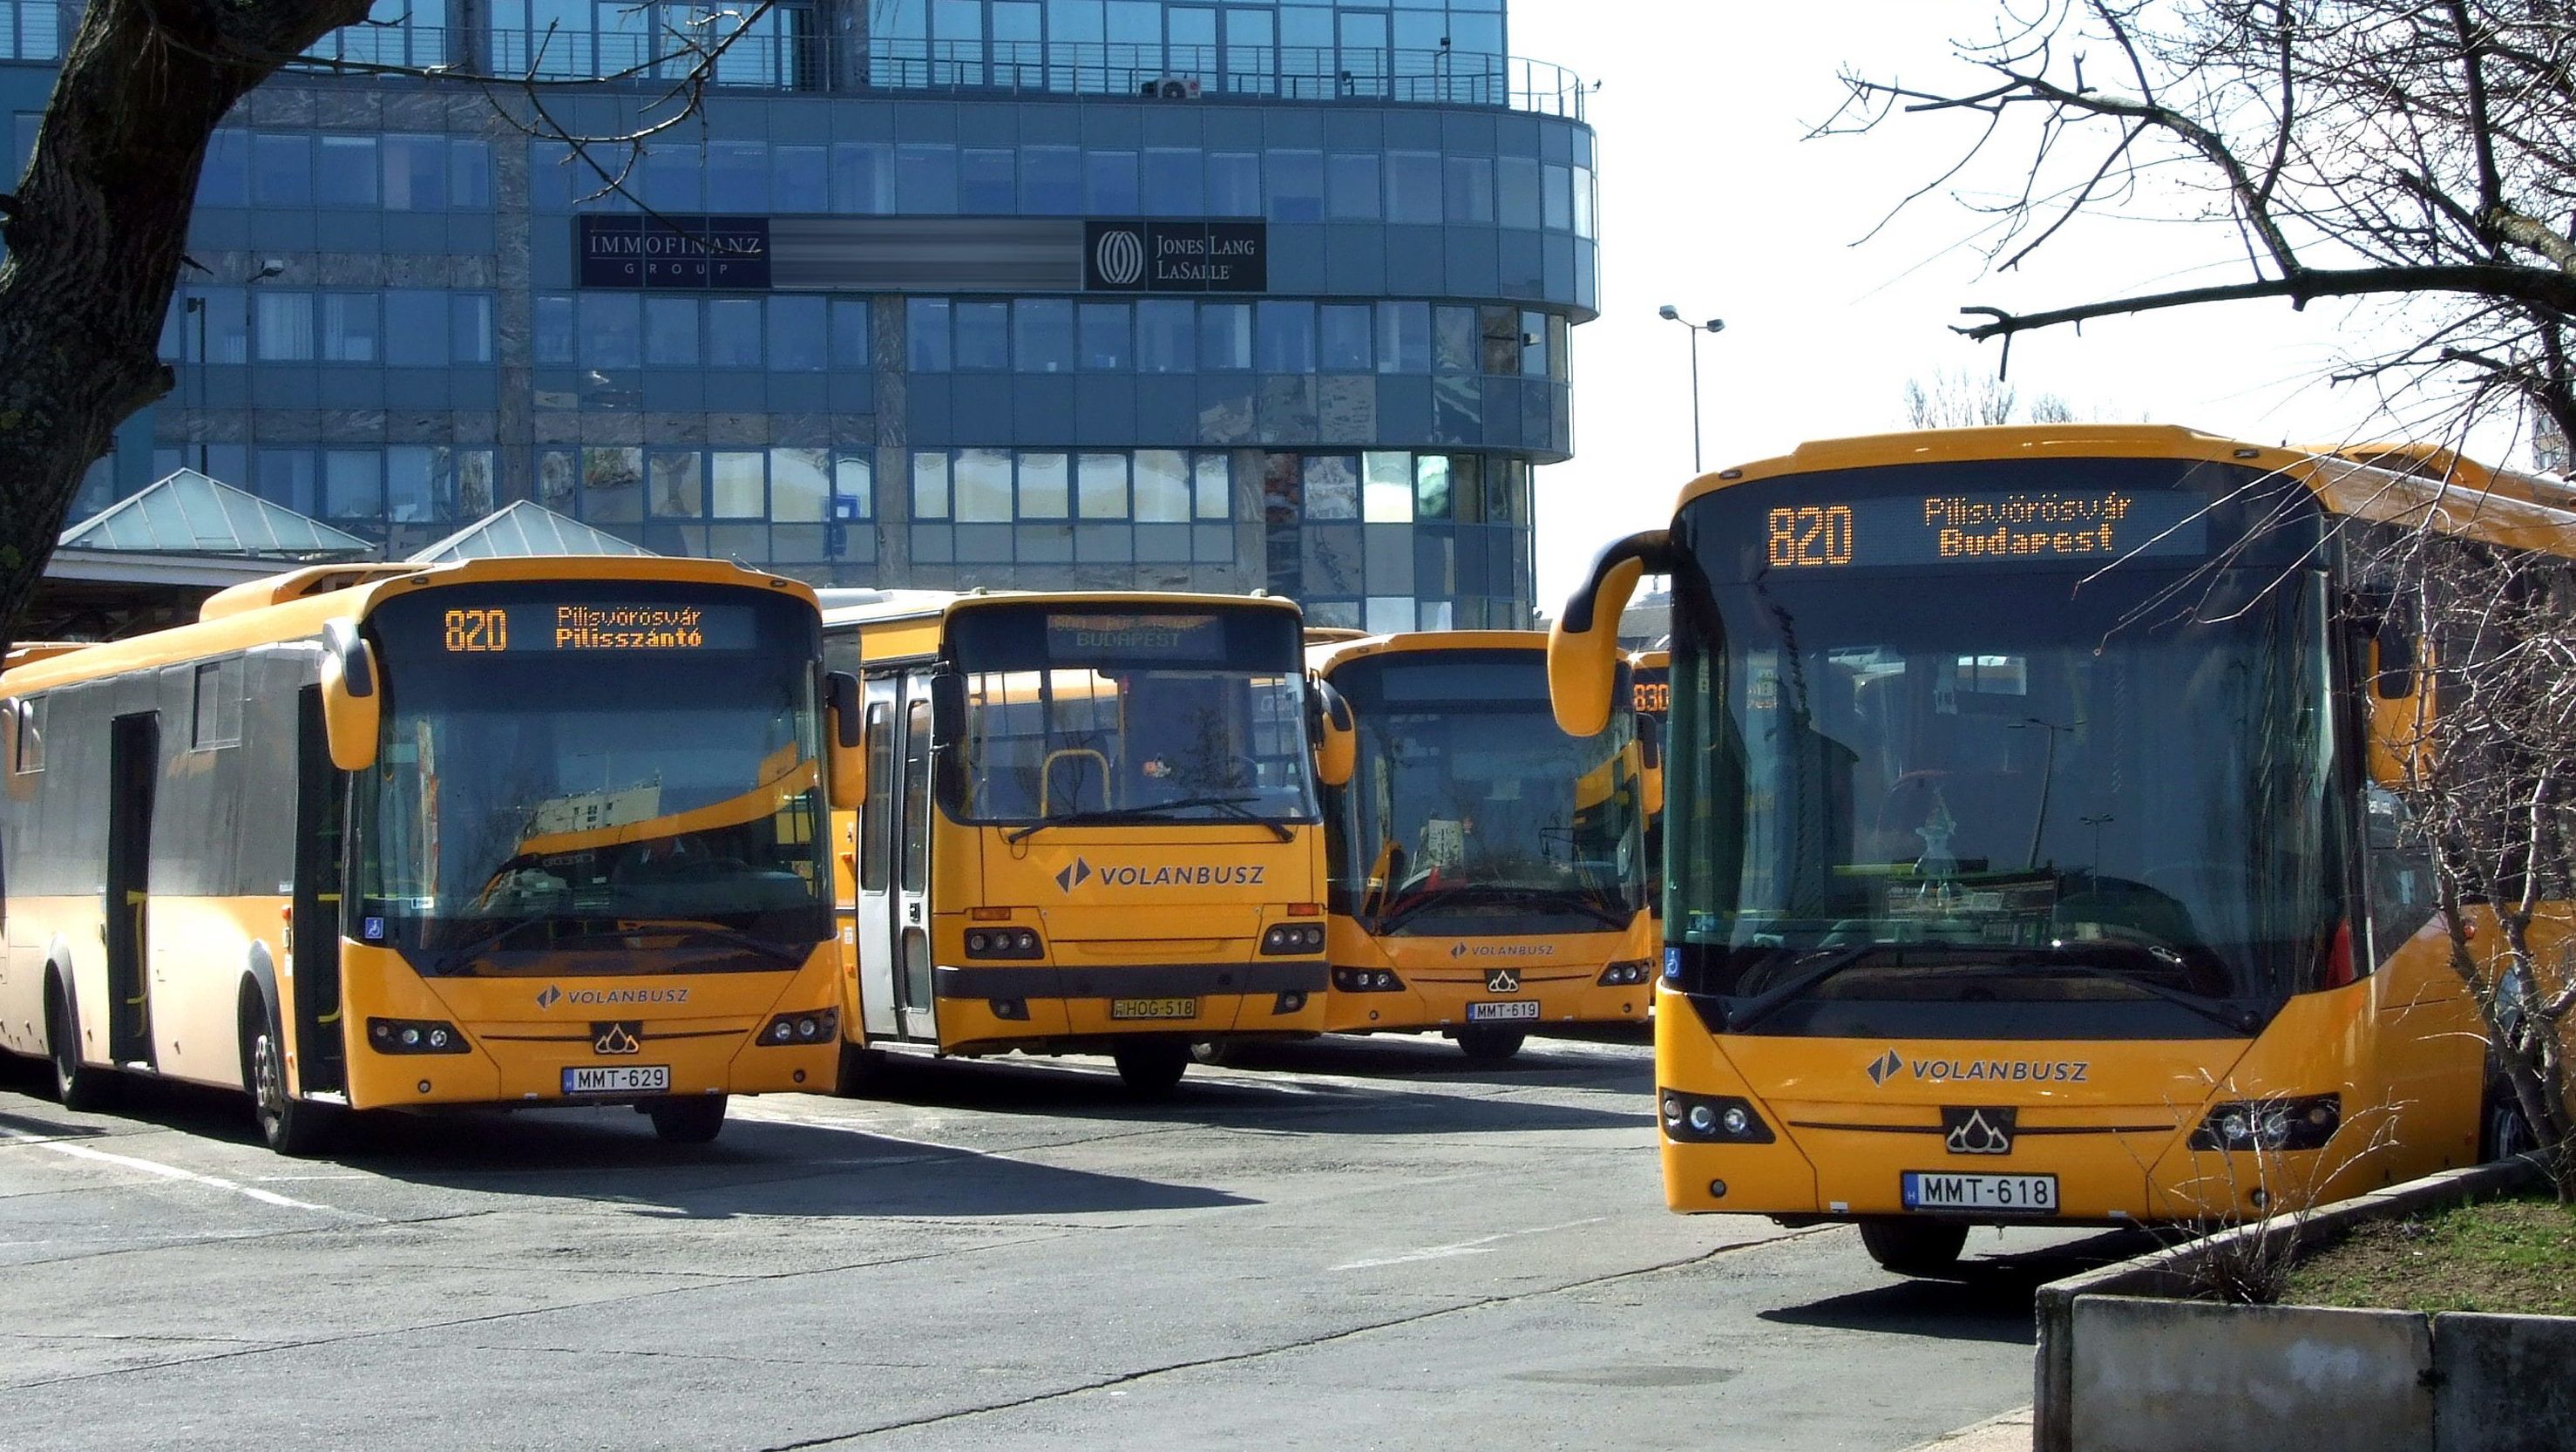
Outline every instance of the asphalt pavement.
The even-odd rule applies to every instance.
[[[326,1160],[284,1161],[259,1146],[240,1098],[170,1086],[133,1085],[113,1114],[70,1114],[43,1096],[40,1066],[0,1059],[0,1369],[11,1447],[796,1448],[1657,1448],[1900,1449],[2029,1402],[2032,1288],[2138,1246],[2120,1237],[2034,1230],[1979,1235],[1957,1280],[1909,1282],[1875,1270],[1847,1228],[1786,1231],[1754,1216],[1674,1218],[1661,1208],[1646,1045],[1537,1039],[1509,1065],[1474,1065],[1439,1041],[1390,1038],[1283,1046],[1191,1074],[1171,1101],[1138,1104],[1100,1060],[897,1065],[883,1100],[741,1099],[714,1146],[663,1146],[642,1117],[618,1108],[382,1120]]]

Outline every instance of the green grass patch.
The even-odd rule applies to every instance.
[[[2283,1302],[2327,1306],[2576,1316],[2576,1207],[2541,1198],[2517,1198],[2456,1207],[2433,1215],[2368,1224],[2339,1244],[2307,1259],[2292,1271]]]

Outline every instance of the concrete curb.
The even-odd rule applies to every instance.
[[[2285,1237],[2300,1251],[2339,1237],[2360,1224],[2518,1190],[2541,1179],[2540,1167],[2525,1158],[2444,1172],[2299,1214],[2285,1214],[2239,1225],[2117,1264],[2041,1286],[2034,1299],[2038,1329],[2032,1445],[2035,1452],[2074,1452],[2074,1308],[2078,1296],[2190,1298],[2200,1293],[2206,1282],[2197,1272],[2206,1259],[2250,1239],[2276,1249]]]
[[[1912,1448],[1907,1452],[2030,1452],[2035,1408],[2026,1406],[1948,1433]]]

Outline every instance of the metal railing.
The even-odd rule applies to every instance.
[[[1431,50],[905,40],[882,37],[860,42],[803,30],[811,12],[775,10],[724,46],[711,63],[716,87],[848,94],[883,92],[1187,99],[1238,98],[1494,107],[1581,120],[1587,89],[1574,73],[1551,63],[1503,55]],[[468,73],[566,83],[608,78],[669,81],[704,65],[716,37],[626,32],[457,32],[407,26],[354,27],[333,33],[307,54],[314,63],[423,69],[442,66]],[[0,0],[1,14],[30,0]]]

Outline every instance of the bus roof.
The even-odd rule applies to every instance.
[[[859,627],[918,621],[944,616],[957,609],[1012,604],[1095,606],[1112,608],[1143,607],[1239,607],[1298,610],[1295,602],[1284,597],[1181,592],[982,589],[964,592],[917,590],[828,590],[819,593],[826,628]]]
[[[228,589],[209,599],[198,622],[35,658],[0,675],[0,691],[12,694],[317,635],[329,619],[361,620],[388,594],[408,587],[554,579],[656,581],[767,587],[813,601],[813,590],[801,581],[754,572],[726,562],[653,556],[483,557],[443,563],[310,567]]]
[[[2483,466],[2435,445],[2369,444],[2316,449],[2259,445],[2172,425],[2056,424],[1929,430],[1811,441],[1784,455],[1702,475],[1683,487],[1675,510],[1713,492],[1745,483],[1802,474],[1920,464],[2032,458],[2145,458],[2244,464],[2279,472],[2305,484],[2332,513],[2450,534],[2510,548],[2576,556],[2576,489],[2538,476]]]
[[[1306,655],[1311,668],[1326,672],[1351,661],[1379,654],[1405,654],[1448,650],[1515,649],[1545,651],[1548,639],[1545,632],[1477,629],[1469,630],[1400,632],[1311,642]]]

